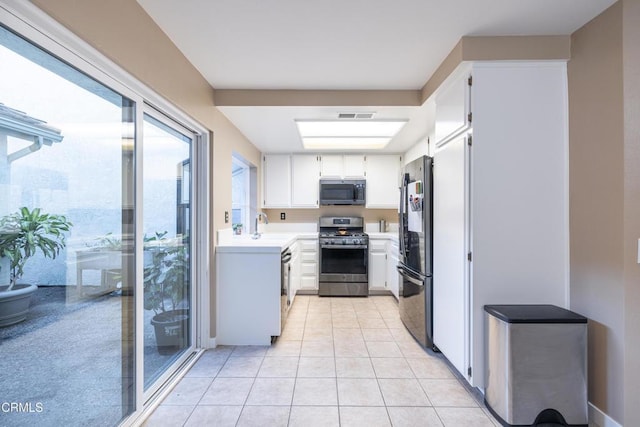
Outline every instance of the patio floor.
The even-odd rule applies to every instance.
[[[1,397],[0,426],[114,426],[122,419],[123,406],[122,399],[123,387],[129,387],[130,380],[123,377],[123,363],[127,361],[122,349],[122,316],[123,304],[129,305],[131,297],[114,293],[89,299],[78,300],[74,298],[74,287],[40,287],[33,298],[29,317],[23,322],[0,329],[0,383]],[[163,356],[157,352],[152,328],[148,321],[153,313],[145,313],[145,372],[153,372],[167,363],[174,355]],[[22,405],[20,410],[11,410],[5,403],[18,403]]]

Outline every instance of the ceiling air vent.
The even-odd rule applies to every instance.
[[[365,112],[363,113],[338,113],[338,119],[372,119],[376,113],[372,112]]]

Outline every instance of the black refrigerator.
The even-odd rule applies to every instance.
[[[414,337],[425,347],[435,349],[433,342],[433,285],[432,281],[433,247],[433,158],[424,156],[409,163],[405,166],[401,177],[399,219],[399,263],[397,267],[400,277],[399,302],[401,320]]]

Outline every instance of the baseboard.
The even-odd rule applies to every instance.
[[[391,295],[392,297],[393,293],[391,291],[387,290],[371,290],[370,288],[369,293],[369,295],[372,296],[387,296]]]
[[[205,349],[211,349],[216,347],[217,346],[215,337],[212,337],[207,340],[203,340],[203,345]]]
[[[618,423],[590,402],[589,401],[588,408],[589,413],[588,416],[590,424],[594,424],[598,427],[622,427],[622,425]]]

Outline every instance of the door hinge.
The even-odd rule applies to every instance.
[[[472,86],[472,76],[469,76],[468,79],[468,86]]]
[[[472,123],[472,112],[469,112],[467,116],[468,123]]]
[[[472,146],[472,137],[473,136],[469,135],[467,137],[467,142],[468,146]]]
[[[469,262],[472,262],[472,252],[468,252],[467,258]]]
[[[472,368],[470,367],[468,367],[467,372],[468,377],[472,377]]]

